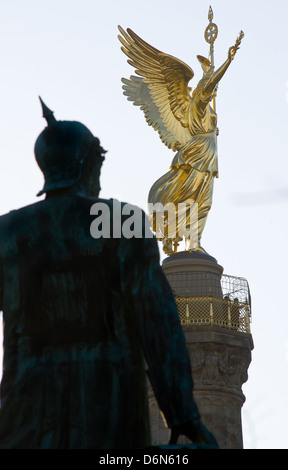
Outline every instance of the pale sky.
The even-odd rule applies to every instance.
[[[33,148],[36,138],[45,126],[38,98],[38,94],[55,113],[56,119],[81,121],[100,139],[104,148],[108,150],[102,173],[102,197],[114,197],[140,206],[145,210],[149,189],[158,178],[167,172],[174,153],[162,144],[156,132],[147,125],[140,109],[133,106],[122,94],[121,79],[134,73],[120,49],[117,26],[129,27],[153,46],[182,60],[192,67],[196,75],[190,84],[194,88],[202,73],[196,54],[208,56],[209,47],[204,38],[210,2],[190,0],[121,0],[77,0],[0,0],[0,59],[1,63],[0,98],[2,116],[0,130],[0,214],[37,201],[36,194],[43,186],[43,178],[34,160]],[[219,87],[217,101],[219,132],[218,142],[220,178],[215,181],[213,204],[203,236],[203,246],[224,268],[224,273],[247,278],[252,296],[252,333],[255,346],[247,384],[243,388],[246,399],[242,412],[245,448],[288,448],[288,439],[286,429],[288,414],[287,398],[288,378],[287,258],[288,161],[287,156],[288,124],[288,61],[286,36],[288,12],[288,0],[213,0],[212,6],[219,33],[215,46],[215,65],[219,67],[226,59],[228,50],[242,29],[245,34],[241,47]]]

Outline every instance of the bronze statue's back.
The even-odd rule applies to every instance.
[[[149,428],[144,370],[139,344],[135,340],[135,327],[125,308],[125,285],[119,257],[119,246],[128,241],[117,239],[93,239],[90,233],[91,222],[90,207],[96,200],[75,196],[71,197],[52,198],[10,213],[0,218],[0,240],[2,267],[2,304],[5,326],[4,371],[1,389],[0,436],[0,448],[96,448],[135,447],[149,443]]]

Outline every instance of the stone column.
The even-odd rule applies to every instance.
[[[214,435],[221,449],[239,449],[243,448],[241,409],[245,400],[242,390],[242,385],[248,378],[247,372],[251,359],[251,352],[253,348],[253,342],[245,315],[244,306],[236,319],[224,296],[221,281],[223,269],[214,258],[206,254],[198,253],[180,252],[164,260],[162,267],[174,293],[186,340],[187,347],[191,362],[194,385],[194,397],[199,409],[203,422]],[[156,401],[151,388],[149,390],[152,439],[153,445],[167,444],[168,438],[168,431],[164,427]],[[179,307],[183,301],[186,306],[186,313],[181,312]],[[185,437],[178,443],[185,443]]]
[[[192,374],[194,382],[194,396],[203,422],[214,435],[221,449],[243,449],[243,443],[241,413],[241,409],[245,401],[245,397],[242,391],[242,384],[248,380],[247,372],[251,359],[251,351],[253,347],[252,335],[222,328],[204,325],[197,327],[185,327],[185,336],[192,367]]]

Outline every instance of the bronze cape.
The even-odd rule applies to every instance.
[[[156,239],[92,238],[89,228],[93,219],[90,215],[91,206],[99,199],[76,196],[54,197],[12,212],[0,218],[0,304],[4,317],[4,369],[1,387],[0,449],[35,448],[130,448],[143,447],[150,444],[149,419],[145,367],[145,361],[156,398],[169,426],[197,418],[198,412],[193,400],[190,364],[172,293],[159,265],[159,256]],[[98,200],[109,205],[112,219],[112,201]]]

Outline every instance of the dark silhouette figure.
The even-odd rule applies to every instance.
[[[0,217],[0,308],[3,312],[4,324],[4,365],[1,389],[0,432],[0,448],[58,449],[65,448],[142,448],[150,445],[150,437],[146,380],[146,369],[160,407],[171,430],[171,442],[176,442],[178,434],[185,434],[196,442],[215,444],[214,439],[202,424],[193,397],[190,364],[172,293],[159,265],[158,247],[154,238],[92,238],[90,231],[91,221],[96,218],[90,215],[91,206],[98,201],[106,204],[111,211],[111,235],[113,231],[113,200],[99,200],[99,177],[104,153],[99,140],[80,122],[57,121],[42,101],[43,111],[48,125],[36,140],[35,157],[45,177],[45,186],[39,194],[47,193],[45,199]]]

